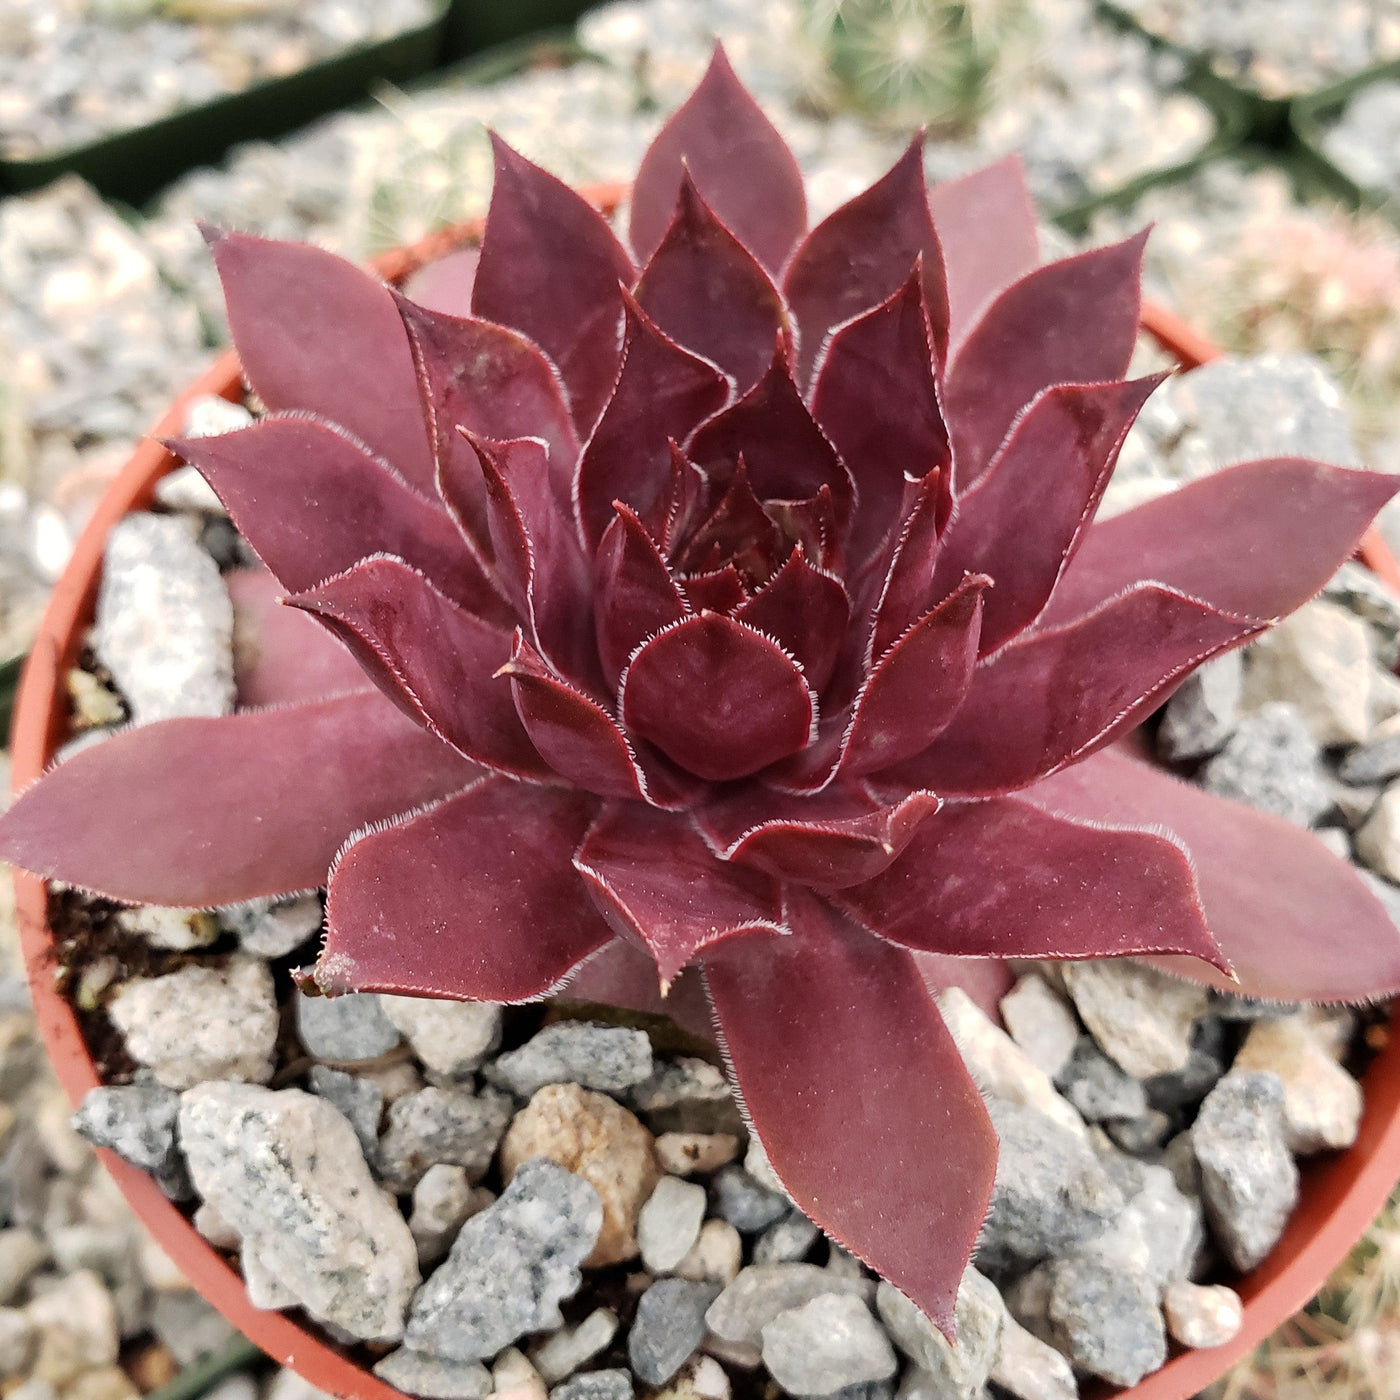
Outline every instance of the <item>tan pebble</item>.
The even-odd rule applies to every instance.
[[[139,1257],[140,1270],[148,1285],[158,1292],[182,1292],[190,1288],[190,1284],[162,1248],[151,1237],[143,1237],[140,1244]]]
[[[524,1162],[543,1155],[588,1181],[598,1192],[603,1208],[603,1225],[597,1242],[585,1265],[591,1268],[632,1259],[639,1253],[636,1229],[639,1214],[661,1176],[653,1148],[653,1137],[635,1116],[608,1097],[569,1083],[542,1087],[514,1119],[501,1145],[501,1167],[507,1184]]]
[[[145,1394],[164,1386],[170,1382],[180,1370],[179,1364],[171,1353],[161,1344],[154,1343],[134,1353],[127,1364],[127,1370],[138,1391]]]
[[[656,1155],[663,1169],[668,1173],[680,1176],[712,1172],[734,1160],[738,1153],[740,1143],[736,1135],[725,1133],[704,1134],[700,1133],[668,1132],[660,1135],[656,1140]]]
[[[691,1361],[663,1389],[653,1393],[650,1400],[729,1400],[731,1393],[731,1383],[723,1367],[712,1356],[702,1355]]]
[[[357,1071],[358,1077],[377,1083],[382,1090],[386,1109],[398,1099],[419,1091],[424,1087],[424,1081],[414,1063],[407,1058],[395,1062]]]
[[[130,1378],[120,1366],[112,1365],[84,1373],[63,1391],[62,1400],[138,1400],[140,1393]]]
[[[511,1348],[499,1355],[492,1367],[493,1400],[547,1400],[547,1391],[542,1379],[529,1359],[518,1348]]]
[[[727,1221],[712,1218],[704,1223],[697,1241],[672,1272],[677,1276],[692,1281],[717,1283],[726,1286],[734,1281],[742,1266],[742,1240],[736,1228]]]
[[[228,1224],[213,1205],[204,1201],[195,1211],[192,1220],[195,1229],[206,1241],[218,1249],[233,1251],[238,1250],[241,1244],[241,1237],[238,1231]]]
[[[1284,1086],[1284,1126],[1290,1150],[1299,1155],[1348,1147],[1356,1140],[1363,1104],[1360,1086],[1336,1060],[1306,1023],[1292,1016],[1255,1023],[1234,1062],[1235,1070],[1267,1070],[1277,1074]]]
[[[1242,1304],[1238,1295],[1231,1289],[1222,1285],[1198,1285],[1185,1280],[1178,1280],[1169,1285],[1163,1297],[1163,1308],[1171,1336],[1184,1346],[1196,1348],[1219,1347],[1231,1341],[1238,1333],[1242,1324]]]

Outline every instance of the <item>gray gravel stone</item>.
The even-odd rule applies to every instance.
[[[426,1265],[437,1260],[446,1254],[456,1234],[467,1219],[494,1201],[495,1197],[483,1188],[473,1188],[464,1169],[456,1165],[441,1163],[429,1168],[414,1187],[409,1227],[418,1246],[420,1263]]]
[[[1001,1389],[1022,1400],[1078,1400],[1078,1387],[1071,1364],[1059,1351],[1025,1329],[1009,1314],[1004,1321],[1000,1351],[989,1377]],[[929,1400],[938,1400],[930,1390]]]
[[[1079,1039],[1080,1030],[1074,1011],[1062,995],[1035,972],[1022,975],[1002,1000],[999,1008],[1008,1033],[1040,1070],[1053,1079],[1066,1064]]]
[[[1073,1055],[1061,1071],[1056,1082],[1064,1096],[1087,1121],[1096,1122],[1139,1118],[1146,1113],[1148,1106],[1143,1084],[1125,1072],[1099,1050],[1092,1037],[1082,1036]]]
[[[1203,758],[1218,752],[1224,746],[1236,727],[1243,690],[1243,669],[1240,652],[1234,651],[1215,658],[1193,672],[1171,698],[1164,710],[1157,737],[1158,753],[1168,761],[1183,761]]]
[[[549,1390],[549,1400],[632,1400],[635,1393],[632,1378],[625,1369],[613,1368],[574,1376]]]
[[[746,1169],[732,1164],[717,1173],[710,1184],[714,1212],[744,1234],[757,1233],[766,1229],[784,1216],[792,1208],[788,1198],[759,1183]]]
[[[1133,1386],[1144,1376],[1160,1368],[1166,1359],[1166,1335],[1157,1286],[1140,1274],[1085,1256],[1070,1256],[1041,1266],[1048,1276],[1046,1319],[1053,1335],[1050,1339],[1067,1353],[1078,1368],[1121,1386]],[[1035,1332],[1031,1321],[1020,1319]]]
[[[1149,1103],[1152,1108],[1172,1114],[1195,1108],[1225,1072],[1227,1051],[1225,1027],[1219,1015],[1208,1014],[1196,1021],[1190,1036],[1190,1047],[1185,1065],[1178,1071],[1149,1077],[1143,1081]]]
[[[1081,1254],[1098,1258],[1109,1266],[1127,1269],[1148,1279],[1160,1294],[1172,1280],[1188,1275],[1205,1239],[1201,1202],[1180,1190],[1169,1168],[1157,1164],[1120,1163],[1119,1183],[1135,1176],[1137,1185],[1124,1191],[1128,1201],[1105,1232],[1081,1247]]]
[[[1123,1197],[1087,1143],[1036,1111],[993,1101],[988,1106],[1000,1145],[993,1197],[976,1255],[978,1268],[995,1273],[1063,1253],[1102,1234],[1123,1204]]]
[[[326,1102],[294,1088],[275,1092],[250,1085],[215,1083],[197,1085],[183,1096],[178,1131],[197,1190],[243,1238],[245,1251],[255,1252],[266,1273],[278,1279],[313,1314],[363,1339],[396,1340],[402,1335],[405,1311],[419,1279],[415,1245],[405,1220],[370,1175],[351,1124]]]
[[[854,1296],[827,1294],[778,1316],[762,1329],[763,1362],[779,1385],[794,1395],[826,1395],[843,1387],[890,1379],[898,1370],[898,1360],[887,1335],[872,1315],[868,1305]]]
[[[1280,700],[1267,703],[1242,719],[1233,737],[1202,771],[1202,783],[1208,790],[1305,827],[1312,825],[1330,808],[1332,799],[1321,762],[1319,746],[1295,706]]]
[[[160,1290],[151,1306],[149,1320],[152,1331],[180,1365],[187,1366],[227,1345],[237,1334],[235,1328],[200,1295],[192,1289]]]
[[[219,716],[233,711],[233,606],[215,562],[196,541],[185,519],[134,511],[113,527],[107,539],[92,645],[127,702],[135,724],[183,716]]]
[[[521,1166],[499,1200],[464,1224],[449,1255],[418,1292],[409,1312],[405,1344],[447,1360],[473,1361],[491,1357],[526,1333],[558,1329],[564,1323],[558,1305],[579,1290],[582,1265],[602,1228],[602,1208],[597,1192],[585,1181],[552,1162],[536,1158]]]
[[[810,1263],[750,1265],[719,1295],[706,1314],[708,1328],[727,1342],[753,1344],[759,1342],[763,1327],[781,1313],[800,1307],[817,1297],[830,1293],[849,1295],[870,1303],[875,1298],[875,1286],[869,1279],[846,1277]]]
[[[821,1233],[817,1226],[799,1211],[794,1210],[784,1219],[779,1221],[763,1233],[754,1245],[753,1257],[756,1264],[799,1262],[805,1258]]]
[[[330,1103],[351,1122],[367,1159],[376,1151],[384,1099],[382,1088],[372,1080],[319,1064],[311,1067],[307,1078],[310,1091]]]
[[[401,1347],[381,1358],[373,1367],[373,1373],[381,1380],[407,1394],[430,1400],[480,1400],[492,1392],[491,1373],[479,1363],[444,1360]]]
[[[497,1058],[486,1071],[487,1079],[525,1099],[544,1086],[557,1083],[574,1083],[595,1091],[618,1094],[649,1079],[654,1069],[650,1041],[644,1032],[577,1021],[563,1021],[544,1028],[526,1044]]]
[[[372,993],[337,996],[311,996],[298,992],[296,999],[297,1032],[308,1053],[316,1058],[339,1063],[356,1063],[376,1059],[396,1047],[401,1041],[400,1032],[385,1015],[378,996]]]
[[[446,1090],[430,1086],[396,1100],[389,1108],[387,1125],[379,1143],[377,1161],[381,1176],[390,1189],[400,1193],[411,1191],[428,1168],[436,1163],[461,1165],[474,1183],[482,1178],[511,1119],[512,1107],[508,1097],[488,1088],[477,1096],[465,1090]]]
[[[597,1308],[576,1326],[562,1328],[532,1350],[530,1360],[546,1384],[554,1384],[572,1374],[610,1346],[618,1330],[619,1318],[611,1308]]]
[[[277,959],[287,956],[305,943],[321,929],[322,911],[320,901],[315,895],[301,895],[288,900],[260,899],[222,909],[219,918],[236,934],[243,950],[261,958]]]
[[[1285,1090],[1277,1075],[1267,1072],[1227,1074],[1205,1100],[1192,1130],[1192,1145],[1201,1169],[1202,1192],[1213,1234],[1232,1265],[1243,1272],[1260,1263],[1277,1242],[1297,1201],[1299,1185],[1297,1168],[1287,1148],[1284,1123]]]
[[[732,1101],[732,1089],[723,1071],[707,1061],[692,1057],[682,1057],[656,1062],[652,1072],[647,1078],[631,1087],[625,1096],[632,1108],[639,1113],[654,1113],[693,1105],[720,1104]]]
[[[935,1325],[910,1299],[886,1281],[880,1283],[877,1295],[877,1311],[896,1347],[936,1383],[937,1393],[951,1400],[973,1400],[985,1384],[1000,1353],[1007,1308],[996,1286],[970,1266],[960,1284],[955,1310],[957,1341],[951,1345]]]
[[[1142,1080],[1158,1074],[1181,1072],[1189,1060],[1194,1019],[1205,1011],[1210,1001],[1206,989],[1125,958],[1063,963],[1060,973],[1081,1017],[1101,1049],[1127,1073]]]
[[[1370,732],[1373,694],[1379,669],[1374,666],[1368,624],[1345,609],[1321,600],[1308,603],[1257,639],[1251,647],[1245,683],[1245,704],[1253,709],[1269,702],[1289,702],[1316,743],[1324,747],[1364,742]],[[1285,761],[1302,768],[1302,751],[1289,739]]]
[[[153,1175],[163,1191],[173,1200],[187,1200],[193,1191],[175,1136],[181,1096],[174,1091],[158,1084],[100,1085],[89,1090],[71,1121],[74,1129],[92,1145],[110,1149],[129,1163]]]
[[[1338,774],[1344,783],[1354,786],[1362,786],[1386,782],[1400,774],[1400,726],[1389,720],[1383,727],[1366,742],[1348,751],[1339,763]]]
[[[660,1385],[671,1379],[702,1342],[706,1329],[706,1312],[720,1292],[716,1285],[668,1277],[652,1284],[641,1297],[628,1338],[628,1358],[634,1373],[647,1384]]]
[[[671,1176],[663,1176],[641,1210],[638,1220],[637,1234],[642,1260],[653,1273],[663,1274],[672,1272],[695,1244],[705,1216],[707,1197],[703,1186]]]
[[[193,965],[155,978],[134,979],[120,987],[108,1006],[111,1019],[124,1036],[132,1058],[149,1067],[162,1085],[181,1090],[204,1081],[233,1080],[264,1082],[271,1077],[279,1020],[271,973],[262,961],[239,955],[222,968]]]
[[[499,1043],[501,1030],[501,1007],[488,1003],[438,1000],[381,994],[380,1004],[389,1021],[409,1042],[418,1058],[431,1073],[457,1078],[476,1070]]]

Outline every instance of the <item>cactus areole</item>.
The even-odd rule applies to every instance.
[[[636,175],[626,243],[586,200],[496,139],[495,188],[472,284],[453,313],[421,306],[328,252],[211,230],[238,355],[267,414],[247,429],[170,445],[205,475],[274,580],[291,644],[264,658],[260,708],[134,727],[63,762],[19,798],[0,824],[0,854],[27,870],[125,901],[203,907],[328,885],[321,987],[515,1003],[560,992],[627,1003],[646,982],[659,1007],[703,992],[756,1135],[785,1187],[811,1219],[911,1297],[945,1331],[994,1183],[996,1136],[931,994],[953,983],[986,994],[1005,959],[1136,956],[1209,985],[1280,1000],[1363,1000],[1400,990],[1400,935],[1363,881],[1305,831],[1191,788],[1114,745],[1199,664],[1252,638],[1319,590],[1398,486],[1395,478],[1290,457],[1243,463],[1100,524],[1094,516],[1127,430],[1159,378],[1125,379],[1138,328],[1141,238],[1040,265],[1032,209],[1014,160],[927,190],[919,140],[870,188],[811,229],[793,156],[718,52],[700,87],[660,131]]]

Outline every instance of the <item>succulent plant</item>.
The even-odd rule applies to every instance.
[[[239,584],[266,629],[237,714],[139,726],[75,754],[23,795],[0,823],[0,853],[30,871],[130,901],[201,907],[329,885],[320,986],[515,1003],[555,993],[686,1013],[707,996],[730,1068],[773,1169],[802,1209],[951,1331],[953,1302],[994,1185],[996,1136],[930,992],[957,983],[987,1003],[1005,987],[1004,959],[1135,955],[1209,985],[1280,999],[1363,999],[1400,989],[1400,936],[1367,886],[1308,833],[1187,786],[1135,757],[1126,737],[1198,663],[1244,642],[1321,589],[1397,482],[1297,458],[1244,463],[1099,525],[1093,515],[1125,434],[1157,378],[1124,380],[1138,326],[1141,237],[1040,266],[1032,210],[1014,160],[927,191],[918,140],[872,188],[808,231],[801,178],[789,152],[720,54],[648,151],[631,192],[629,250],[585,200],[496,140],[494,195],[480,248],[424,308],[327,252],[211,231],[243,369],[268,413],[250,428],[172,445],[206,475],[270,573]]]

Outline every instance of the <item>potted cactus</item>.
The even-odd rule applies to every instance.
[[[931,993],[954,986],[994,1002],[1008,959],[1139,958],[1205,986],[1271,999],[1361,1002],[1400,990],[1400,935],[1368,887],[1309,834],[1181,784],[1120,743],[1203,661],[1240,646],[1319,591],[1396,488],[1395,479],[1294,458],[1244,463],[1101,525],[1093,516],[1131,422],[1161,377],[1124,379],[1138,331],[1141,238],[1039,266],[1034,218],[1014,161],[927,192],[919,140],[867,191],[809,230],[800,174],[783,143],[720,54],[647,153],[631,192],[627,246],[592,204],[496,140],[496,187],[479,249],[435,288],[434,310],[321,250],[210,230],[243,373],[265,411],[249,428],[167,445],[203,473],[299,618],[264,709],[138,726],[76,753],[23,791],[0,823],[0,853],[17,865],[40,1015],[76,1089],[94,1082],[72,1019],[44,978],[43,879],[136,904],[205,907],[326,886],[326,941],[308,982],[319,989],[517,1004],[557,993],[717,1025],[719,1043],[773,1174],[804,1213],[953,1336],[956,1300],[993,1190],[998,1138]],[[1393,1177],[1397,1135],[1393,1057],[1378,1062],[1361,1143],[1314,1181],[1292,1230],[1260,1273],[1245,1345],[1317,1284]],[[122,1174],[175,1257],[237,1322],[331,1390],[388,1393],[314,1332],[248,1306],[236,1276],[149,1183]],[[168,461],[151,446],[78,556],[52,649],[69,648],[105,530]],[[41,656],[22,712],[19,781],[34,774],[58,721]],[[1193,1394],[1234,1352],[1174,1360],[1142,1393]]]

